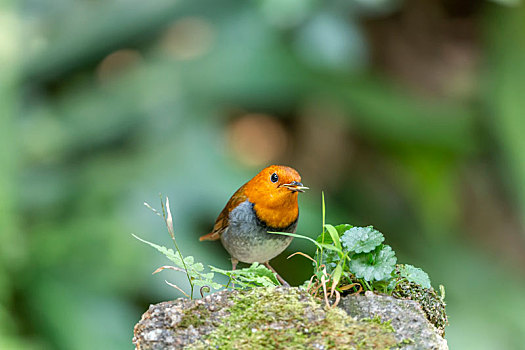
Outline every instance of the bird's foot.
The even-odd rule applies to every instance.
[[[290,287],[290,284],[281,277],[277,272],[269,263],[270,262],[265,262],[264,265],[274,273],[275,273],[276,277],[281,284],[285,287]]]

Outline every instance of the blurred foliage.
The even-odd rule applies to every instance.
[[[230,262],[219,243],[199,243],[197,238],[208,231],[228,198],[244,182],[269,163],[286,163],[298,169],[310,191],[301,197],[300,233],[315,237],[321,231],[320,192],[326,190],[328,222],[349,222],[356,225],[373,225],[386,233],[400,259],[428,270],[434,284],[445,284],[450,324],[446,332],[452,349],[519,349],[525,341],[525,276],[525,182],[524,121],[525,45],[525,8],[516,1],[320,0],[187,1],[9,0],[0,3],[0,337],[0,349],[57,349],[130,348],[133,327],[148,304],[178,296],[162,280],[151,275],[151,266],[161,265],[163,260],[131,237],[130,232],[169,247],[169,236],[141,203],[154,203],[160,191],[171,198],[175,229],[182,251],[206,263],[227,268]],[[286,260],[285,253],[272,264],[289,281],[298,285],[307,277],[310,264],[299,259]],[[299,250],[311,253],[309,244],[295,240],[287,253]]]

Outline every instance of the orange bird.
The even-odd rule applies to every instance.
[[[289,284],[269,265],[269,261],[284,251],[292,241],[293,237],[269,233],[270,232],[283,232],[294,233],[296,229],[299,215],[298,202],[298,193],[308,189],[301,182],[301,178],[298,172],[292,168],[285,166],[273,165],[264,169],[235,192],[217,218],[211,233],[200,237],[200,241],[220,239],[224,247],[231,256],[234,271],[239,261],[247,263],[257,262],[262,263],[275,273],[280,282],[284,285]]]

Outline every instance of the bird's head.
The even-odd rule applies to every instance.
[[[297,193],[304,192],[307,188],[301,182],[301,177],[297,171],[290,167],[278,165],[272,165],[264,169],[246,184],[246,193],[252,202],[261,207],[274,208],[282,207],[286,209],[297,206]]]

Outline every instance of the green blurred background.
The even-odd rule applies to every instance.
[[[178,292],[164,283],[164,278],[184,286],[185,277],[169,271],[152,276],[151,271],[167,262],[161,255],[131,237],[132,232],[155,243],[172,244],[161,220],[142,205],[145,200],[157,208],[159,191],[170,197],[177,238],[184,253],[206,263],[228,268],[228,257],[218,242],[198,242],[198,236],[209,232],[217,215],[233,192],[266,165],[279,162],[296,167],[311,190],[300,197],[301,217],[298,232],[314,237],[321,228],[321,191],[325,191],[328,223],[372,224],[384,233],[401,262],[415,264],[430,273],[434,287],[445,284],[450,324],[446,332],[451,349],[520,349],[525,343],[525,10],[519,1],[445,0],[267,0],[248,1],[96,0],[3,0],[0,9],[0,349],[131,349],[132,328],[149,304],[178,297]],[[284,254],[272,263],[290,283],[298,284],[308,277],[309,263],[299,256],[287,261]],[[287,252],[312,252],[312,246],[296,239]]]

